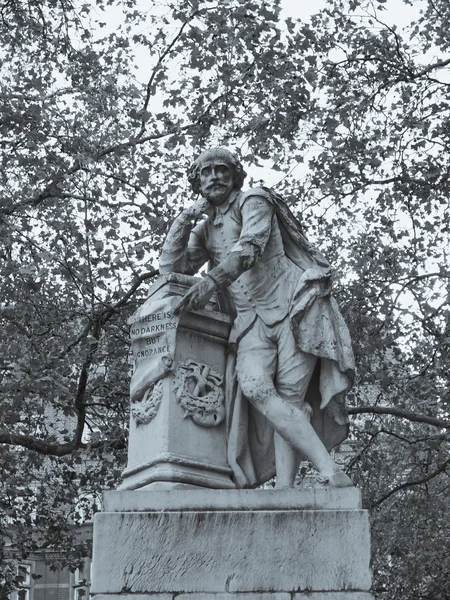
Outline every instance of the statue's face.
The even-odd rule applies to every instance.
[[[217,206],[222,204],[226,201],[233,189],[234,185],[234,168],[222,160],[213,157],[210,159],[206,159],[201,163],[199,171],[200,179],[200,194],[213,204]]]

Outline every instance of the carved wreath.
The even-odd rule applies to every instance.
[[[205,364],[199,363],[193,360],[186,360],[178,366],[177,373],[173,384],[176,400],[184,411],[184,418],[190,417],[198,425],[205,427],[212,427],[221,424],[225,418],[224,394],[222,387],[223,377]]]
[[[131,406],[131,413],[135,420],[137,425],[142,425],[150,423],[157,413],[163,396],[163,380],[161,379],[147,390],[140,402],[133,402]]]

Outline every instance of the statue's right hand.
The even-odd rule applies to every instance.
[[[184,212],[189,218],[197,219],[204,215],[211,216],[213,212],[213,207],[205,198],[201,198],[186,208]]]

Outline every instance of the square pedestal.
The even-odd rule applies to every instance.
[[[368,512],[361,509],[359,489],[351,488],[342,489],[312,488],[305,490],[191,490],[112,492],[106,494],[104,512],[96,514],[94,522],[94,547],[92,593],[96,600],[142,600],[152,598],[162,600],[307,600],[371,600],[370,541]]]
[[[212,302],[204,309],[195,312],[183,311],[180,317],[176,317],[173,310],[180,298],[197,279],[189,276],[172,274],[160,278],[150,290],[148,299],[131,319],[131,331],[135,373],[132,380],[132,395],[127,468],[123,471],[121,489],[127,490],[193,486],[208,488],[233,489],[232,471],[227,462],[224,393],[224,383],[227,359],[230,316],[214,309]],[[145,387],[146,380],[154,391],[149,395],[152,413],[150,418],[137,418],[134,410],[147,402],[133,402],[133,391]],[[202,412],[211,401],[211,397],[219,404],[220,418],[214,413]],[[198,386],[194,381],[197,376]]]

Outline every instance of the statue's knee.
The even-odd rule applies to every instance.
[[[248,374],[243,374],[238,372],[238,380],[243,394],[254,404],[264,404],[271,395],[276,392],[272,383],[264,378]]]

